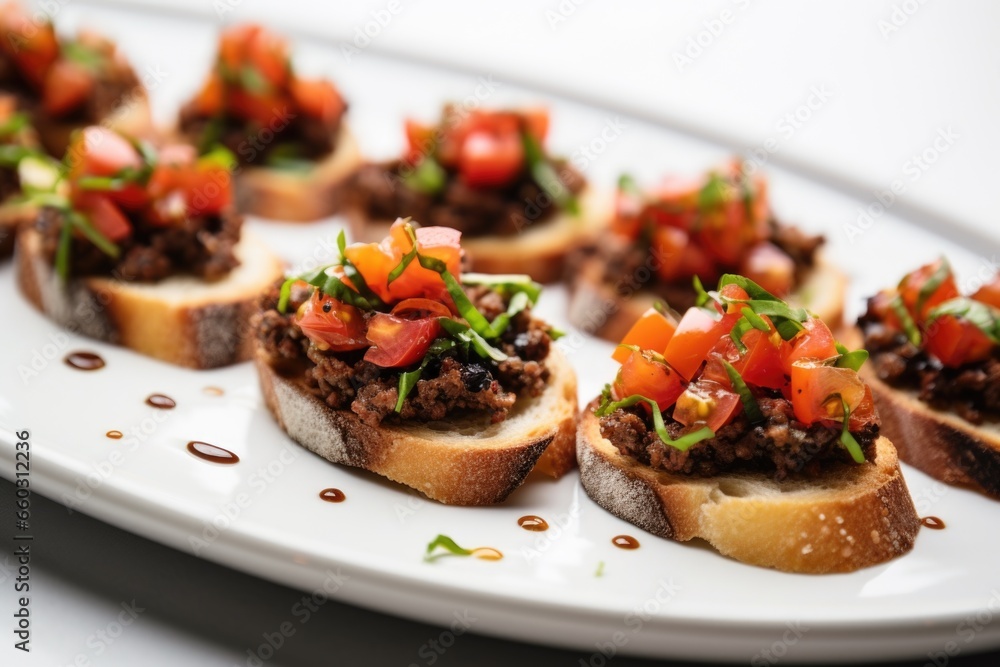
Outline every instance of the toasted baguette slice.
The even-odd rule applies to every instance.
[[[577,453],[583,487],[592,499],[613,514],[649,532],[681,542],[702,537],[720,552],[741,562],[791,572],[816,574],[853,571],[886,561],[910,550],[921,524],[904,481],[892,443],[883,436],[876,443],[876,461],[858,465],[847,465],[817,480],[776,482],[764,473],[732,473],[711,478],[681,476],[655,470],[622,454],[601,434],[599,419],[588,408],[581,417],[577,443]]]
[[[916,391],[893,388],[879,379],[869,364],[862,369],[863,376],[872,389],[877,409],[882,421],[882,432],[893,440],[903,461],[946,483],[968,487],[982,492],[996,499],[1000,499],[1000,428],[996,424],[974,425],[954,413],[935,410],[920,399]]]
[[[251,166],[243,167],[236,179],[236,197],[238,209],[242,212],[270,219],[297,222],[313,221],[335,214],[339,204],[339,188],[345,177],[355,170],[360,163],[360,152],[354,135],[345,124],[341,124],[334,151],[306,172],[298,172],[279,168]]]
[[[472,271],[493,274],[527,274],[540,283],[557,282],[564,277],[566,255],[578,244],[596,235],[610,218],[610,199],[607,194],[588,186],[578,197],[581,214],[577,216],[562,212],[550,219],[531,225],[521,232],[510,236],[463,237],[462,244],[470,261]],[[393,220],[371,220],[360,210],[349,208],[344,211],[348,219],[353,238],[357,241],[376,242],[387,236]]]
[[[620,342],[632,326],[659,298],[650,291],[641,290],[629,296],[621,296],[614,287],[603,280],[605,266],[598,258],[589,258],[582,263],[577,274],[570,279],[569,319],[577,328],[615,343]],[[791,304],[804,306],[836,330],[842,323],[847,281],[846,276],[835,267],[820,258],[815,267],[808,273],[800,286],[788,299]]]
[[[234,251],[241,264],[223,280],[209,283],[190,276],[175,276],[152,284],[130,283],[108,277],[91,277],[72,280],[68,286],[62,286],[51,264],[42,254],[40,235],[32,228],[22,228],[18,235],[15,266],[20,290],[34,306],[60,324],[78,333],[121,345],[155,358],[182,366],[200,369],[219,367],[251,359],[253,352],[253,339],[246,327],[256,307],[256,297],[282,275],[283,265],[262,242],[245,233]]]
[[[418,490],[433,500],[452,505],[484,505],[502,502],[520,485],[533,468],[557,478],[573,467],[577,412],[576,376],[564,356],[554,347],[547,361],[551,370],[550,384],[539,398],[519,399],[509,417],[499,424],[484,423],[482,419],[465,418],[446,422],[412,423],[374,427],[365,423],[351,410],[333,410],[309,391],[301,377],[284,375],[276,370],[263,350],[258,350],[256,361],[264,400],[284,431],[301,445],[332,462],[362,468]]]

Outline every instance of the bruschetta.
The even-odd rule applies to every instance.
[[[28,112],[44,149],[51,155],[61,158],[66,151],[72,134],[85,126],[98,124],[137,137],[150,137],[153,131],[147,92],[129,62],[113,42],[94,32],[82,31],[74,38],[60,38],[51,22],[43,13],[31,13],[18,3],[11,1],[0,6],[0,91],[17,96],[20,110]]]
[[[745,174],[736,160],[697,179],[668,179],[659,187],[643,193],[628,175],[620,178],[611,227],[592,243],[583,245],[571,260],[572,269],[569,273],[570,320],[579,328],[616,343],[634,321],[657,301],[663,301],[682,312],[694,303],[693,276],[710,286],[725,272],[736,272],[751,278],[771,292],[798,305],[805,306],[835,328],[840,326],[846,286],[845,276],[821,258],[822,239],[776,221],[769,206],[767,183],[763,176]]]
[[[557,478],[573,467],[577,402],[575,373],[553,342],[558,333],[531,313],[542,287],[523,274],[495,276],[462,272],[461,232],[445,227],[421,227],[401,218],[382,242],[346,244],[342,234],[338,263],[275,284],[263,298],[254,325],[257,343],[256,363],[266,404],[290,438],[331,462],[363,468],[410,487],[441,503],[461,505],[482,505],[502,502],[535,469]]]
[[[79,132],[72,142],[65,172],[54,167],[45,187],[37,183],[31,200],[40,208],[35,222],[19,230],[15,260],[20,290],[35,307],[67,328],[178,365],[195,368],[211,368],[249,359],[254,345],[246,329],[259,293],[282,274],[283,267],[261,242],[241,232],[242,219],[231,206],[231,158],[224,150],[198,158],[190,145],[171,145],[158,149],[94,125]]]
[[[1000,277],[967,296],[961,295],[949,264],[943,257],[906,275],[897,287],[884,290],[869,299],[866,312],[858,323],[873,362],[867,372],[883,422],[884,431],[897,445],[901,459],[942,481],[973,488],[1000,500],[1000,381]]]
[[[596,226],[605,222],[608,208],[582,175],[566,161],[548,155],[544,149],[550,116],[545,109],[505,110],[466,109],[448,105],[436,126],[406,121],[407,150],[399,160],[363,164],[345,184],[341,202],[355,239],[379,240],[397,217],[409,215],[428,224],[460,230],[473,271],[490,273],[524,273],[543,283],[562,279],[567,254],[579,241],[594,235]]]
[[[657,535],[679,541],[703,538],[721,553],[745,563],[799,573],[846,572],[881,563],[911,550],[920,524],[890,440],[881,435],[872,392],[856,372],[868,355],[838,345],[826,323],[801,308],[788,305],[743,276],[723,275],[717,292],[699,294],[698,302],[681,317],[652,309],[636,322],[613,354],[622,365],[615,379],[584,412],[579,428],[577,452],[583,486],[591,498],[615,515]]]
[[[235,181],[238,211],[276,220],[311,221],[332,215],[336,208],[338,185],[360,162],[358,147],[345,121],[346,103],[338,90],[329,80],[304,78],[293,69],[289,47],[283,38],[256,24],[241,24],[226,29],[221,35],[218,53],[210,74],[198,93],[180,112],[179,129],[185,138],[205,153],[220,144],[228,148],[240,162]]]

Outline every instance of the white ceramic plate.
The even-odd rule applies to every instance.
[[[943,486],[908,467],[904,473],[920,512],[943,518],[946,530],[921,533],[911,554],[854,574],[818,577],[791,575],[740,565],[699,544],[676,544],[649,535],[611,516],[586,498],[574,473],[558,482],[531,480],[502,507],[456,508],[437,505],[372,475],[332,465],[289,442],[263,407],[250,365],[208,372],[182,370],[109,346],[63,333],[30,308],[15,290],[11,267],[0,267],[2,373],[0,377],[0,438],[4,477],[12,477],[15,431],[30,430],[32,489],[120,527],[235,568],[306,590],[324,590],[348,602],[444,626],[465,617],[475,632],[593,651],[592,665],[611,653],[767,662],[780,659],[840,661],[966,652],[1000,646],[1000,626],[987,623],[1000,606],[998,504],[966,491]],[[303,69],[333,74],[351,103],[350,120],[368,154],[390,155],[401,147],[401,118],[408,113],[432,119],[440,101],[484,94],[488,104],[542,100],[551,103],[554,120],[551,147],[570,155],[586,144],[595,147],[585,172],[594,182],[608,184],[625,168],[647,181],[666,171],[693,173],[726,157],[725,150],[600,109],[587,108],[499,82],[490,92],[489,79],[385,59],[370,51],[346,68],[334,46],[302,41],[296,47]],[[867,294],[938,253],[947,251],[967,287],[993,270],[993,248],[966,249],[886,213],[859,237],[849,238],[846,226],[856,221],[859,202],[785,172],[771,170],[775,209],[785,218],[828,234],[830,255],[853,276],[850,315]],[[190,18],[84,5],[64,9],[63,25],[84,21],[119,39],[142,71],[166,73],[152,95],[163,120],[198,84],[213,51],[216,25]],[[328,259],[338,222],[295,227],[252,220],[249,226],[294,263],[311,256]],[[610,345],[575,334],[563,341],[580,375],[581,401],[590,400],[614,371]],[[464,545],[497,547],[506,556],[498,562],[453,558],[423,563],[424,546],[440,532]],[[233,467],[206,463],[184,450],[190,439],[211,442],[236,452],[242,461]],[[94,350],[107,360],[107,368],[91,374],[72,370],[61,359],[70,350]],[[553,287],[543,297],[540,314],[564,326],[565,292]],[[547,533],[529,533],[516,525],[523,514],[539,514],[553,526]],[[178,401],[173,411],[157,411],[143,402],[150,393],[165,393]],[[636,536],[643,546],[635,551],[619,550],[610,540],[621,533]],[[323,502],[317,494],[326,487],[342,488],[348,499],[339,505]],[[110,428],[126,433],[121,441],[104,436]],[[222,388],[222,396],[206,393],[206,387]]]

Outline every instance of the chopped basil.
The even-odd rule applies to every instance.
[[[1000,344],[1000,311],[982,302],[966,297],[956,297],[938,305],[929,312],[925,326],[930,327],[939,317],[948,315],[966,320],[975,326],[981,331],[995,344]]]
[[[113,258],[118,258],[120,251],[119,247],[104,236],[101,232],[96,229],[86,217],[76,211],[68,210],[65,213],[67,221],[74,226],[90,241],[103,252]]]
[[[265,94],[269,92],[270,88],[270,84],[257,68],[249,65],[244,65],[238,72],[239,81],[242,87],[247,91],[253,94]]]
[[[530,301],[527,294],[523,292],[518,292],[511,297],[507,311],[497,316],[490,325],[491,331],[497,336],[502,335],[508,327],[511,319],[530,305]]]
[[[0,124],[0,139],[6,138],[16,134],[29,125],[29,115],[23,112],[19,112],[10,116],[7,120]]]
[[[505,361],[508,357],[504,352],[492,346],[481,336],[466,324],[453,319],[441,317],[439,322],[444,330],[458,342],[471,346],[480,357],[499,362]]]
[[[839,343],[835,343],[837,349],[840,354],[835,364],[837,367],[848,368],[858,372],[870,355],[866,349],[860,349],[852,351]]]
[[[735,274],[725,274],[719,279],[718,288],[720,291],[729,284],[733,284],[743,289],[749,296],[753,300],[781,302],[781,299],[772,294],[753,281],[743,276]]]
[[[86,176],[78,179],[75,184],[78,187],[85,190],[106,191],[119,191],[125,188],[131,182],[119,177]]]
[[[463,285],[478,285],[490,287],[506,298],[510,297],[519,292],[526,293],[532,304],[536,304],[542,291],[542,285],[534,281],[527,274],[499,274],[463,273],[461,281]]]
[[[341,257],[341,265],[344,270],[345,275],[350,279],[351,283],[360,295],[366,299],[376,309],[383,309],[386,305],[381,299],[368,285],[364,277],[361,273],[346,256],[346,240],[345,233],[342,229],[338,236],[337,242]]]
[[[432,157],[428,155],[421,160],[402,180],[407,187],[422,193],[430,195],[438,194],[445,188],[447,181],[447,173],[441,165]]]
[[[92,71],[98,71],[104,66],[106,59],[102,53],[95,49],[85,45],[77,41],[67,41],[62,44],[62,52],[67,59],[79,64]]]
[[[199,154],[208,154],[213,148],[218,146],[223,134],[225,123],[223,116],[217,116],[209,119],[205,125],[203,132],[199,140],[197,148]]]
[[[759,423],[764,421],[764,417],[756,400],[746,383],[736,368],[726,360],[721,361],[729,377],[734,389],[740,398],[749,421],[754,424]]]
[[[447,339],[437,339],[432,343],[418,368],[401,374],[398,386],[398,397],[394,410],[397,414],[402,410],[405,400],[419,380],[424,370],[432,358],[438,357],[442,354],[456,347],[455,341]]]
[[[296,173],[308,173],[316,166],[314,162],[303,158],[285,158],[273,155],[268,156],[266,163],[269,167],[280,170]]]
[[[437,537],[428,544],[425,555],[424,560],[430,562],[442,557],[449,555],[462,556],[469,556],[473,554],[475,550],[466,549],[460,546],[451,538],[440,533]],[[444,549],[445,553],[434,554],[433,552],[439,548]]]
[[[11,169],[15,169],[23,158],[39,155],[38,150],[17,145],[4,145],[0,147],[0,167]]]
[[[619,176],[617,185],[619,190],[631,193],[632,194],[641,194],[638,186],[635,180],[630,174],[624,173]]]
[[[550,325],[547,332],[549,336],[552,341],[556,341],[566,336],[566,332],[559,328]]]
[[[842,429],[840,437],[840,443],[848,452],[856,463],[861,464],[865,462],[865,458],[861,446],[850,432],[849,427],[849,423],[851,412],[850,408],[845,399],[839,393],[833,396],[841,400],[843,408],[843,418]]]
[[[62,282],[66,282],[69,276],[70,260],[70,252],[72,237],[72,226],[66,221],[60,230],[59,242],[55,259],[55,269],[58,276]]]
[[[922,341],[922,337],[920,331],[902,300],[901,294],[896,296],[890,303],[890,306],[899,318],[905,334],[911,343],[916,346],[920,345]]]
[[[709,175],[709,179],[699,192],[698,197],[698,206],[700,210],[712,209],[726,202],[728,192],[726,183],[717,173],[713,172]]]
[[[645,403],[651,408],[655,429],[662,442],[666,445],[685,452],[692,446],[703,440],[712,438],[716,434],[710,428],[705,427],[676,439],[671,438],[665,426],[662,414],[656,401],[640,395],[632,395],[622,400],[602,403],[595,413],[599,417],[605,416],[619,409],[632,406],[640,402]]]
[[[705,289],[699,277],[695,274],[692,281],[696,294],[696,306],[702,308],[714,300],[710,294]]]
[[[745,316],[736,321],[730,333],[730,337],[736,346],[740,354],[744,354],[749,350],[742,341],[743,336],[754,328],[751,323]]]
[[[536,138],[527,132],[522,132],[522,140],[525,157],[530,172],[537,185],[552,198],[559,207],[573,215],[579,215],[580,211],[576,198],[565,183],[561,179],[555,168],[545,157],[540,145]]]

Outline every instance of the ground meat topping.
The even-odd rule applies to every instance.
[[[347,207],[363,211],[368,219],[391,220],[408,215],[426,226],[442,226],[461,230],[466,236],[513,235],[531,225],[545,221],[555,216],[560,210],[525,171],[518,179],[503,187],[485,188],[467,186],[453,173],[449,173],[447,184],[441,192],[435,195],[424,194],[407,186],[401,176],[406,167],[401,161],[362,165],[349,179],[344,188],[344,202]],[[553,166],[571,192],[578,194],[586,184],[583,176],[566,163],[553,160]]]
[[[134,229],[130,238],[119,244],[121,255],[115,260],[84,238],[73,238],[70,254],[70,276],[112,275],[131,282],[155,282],[176,274],[190,274],[209,281],[222,279],[239,264],[233,250],[239,240],[242,218],[233,212],[217,216],[200,216],[187,218],[172,227],[155,227],[147,224],[136,215],[130,216]],[[35,225],[42,237],[44,255],[50,262],[54,262],[59,243],[60,231],[64,223],[63,214],[57,209],[44,207]]]
[[[293,288],[286,315],[277,311],[279,285],[275,284],[260,300],[261,311],[256,330],[258,339],[276,368],[288,368],[293,374],[301,375],[314,394],[333,409],[350,409],[368,424],[376,425],[384,421],[436,421],[455,415],[472,413],[486,415],[492,423],[503,422],[519,397],[537,397],[544,391],[551,376],[545,362],[551,343],[547,325],[531,316],[529,308],[518,314],[496,345],[508,355],[508,360],[498,363],[473,356],[466,360],[451,352],[428,363],[399,413],[395,412],[400,374],[412,368],[384,369],[363,360],[364,351],[336,352],[319,350],[293,322],[295,310],[311,296],[308,288]],[[470,299],[488,320],[506,309],[507,305],[498,293],[485,287],[473,287],[467,289]]]
[[[851,457],[839,443],[841,425],[819,423],[807,425],[796,420],[791,402],[779,396],[757,399],[765,419],[762,424],[751,424],[742,413],[735,420],[721,428],[713,438],[701,441],[684,451],[665,445],[652,427],[650,419],[642,407],[620,409],[600,419],[601,432],[620,452],[656,469],[678,474],[709,477],[732,471],[759,471],[769,473],[778,481],[791,477],[813,477],[832,465],[853,464]],[[877,423],[853,434],[861,446],[867,460],[872,460],[879,429]],[[665,414],[664,419],[672,439],[681,436],[686,427]]]
[[[995,350],[992,358],[965,364],[957,368],[949,368],[908,340],[905,334],[885,326],[869,307],[867,313],[858,320],[864,337],[864,345],[871,355],[871,363],[879,378],[893,387],[917,391],[920,399],[938,409],[952,411],[973,424],[1000,420],[1000,352]]]

